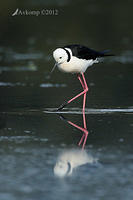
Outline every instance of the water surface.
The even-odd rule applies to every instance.
[[[58,1],[32,1],[13,2],[1,3],[1,18],[0,23],[1,27],[0,38],[0,162],[0,199],[5,200],[32,200],[36,199],[41,200],[45,199],[52,200],[69,199],[78,200],[82,199],[101,200],[112,200],[116,199],[127,200],[133,199],[133,182],[132,178],[133,166],[133,153],[132,149],[133,143],[133,91],[132,76],[133,72],[132,25],[133,11],[132,13],[133,2],[129,1],[88,1],[84,1],[79,0],[75,3],[68,0]],[[73,167],[72,173],[61,178],[54,174],[54,168],[60,156],[65,152],[81,150],[78,144],[83,133],[66,122],[68,120],[83,128],[82,115],[82,97],[67,107],[62,113],[66,120],[64,120],[56,113],[49,113],[45,110],[56,108],[67,99],[71,98],[82,89],[75,75],[61,73],[56,69],[50,78],[49,74],[54,64],[52,56],[52,51],[57,47],[72,43],[79,43],[98,50],[110,49],[116,56],[107,58],[99,63],[88,69],[85,74],[89,88],[87,96],[86,113],[86,117],[88,136],[85,150],[92,162]],[[18,8],[22,10],[52,9],[50,8],[58,9],[58,16],[16,16],[12,17],[12,13]],[[71,163],[67,164],[70,172]]]

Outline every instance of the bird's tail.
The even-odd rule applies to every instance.
[[[111,51],[109,50],[103,50],[105,51],[101,51],[99,55],[99,57],[114,56],[116,55],[113,54],[109,54],[107,53]]]

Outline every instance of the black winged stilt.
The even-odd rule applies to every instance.
[[[105,54],[108,52],[106,51],[99,52],[82,45],[74,44],[73,45],[69,45],[62,47],[58,48],[53,52],[53,56],[56,62],[51,72],[55,69],[56,65],[62,72],[74,73],[78,75],[77,76],[82,86],[83,90],[83,91],[71,99],[66,101],[62,104],[61,104],[57,110],[58,111],[59,111],[65,107],[68,104],[76,99],[82,95],[84,95],[83,102],[83,112],[85,111],[86,95],[88,88],[84,74],[88,67],[89,67],[95,63],[98,63],[98,59],[99,57],[112,56],[114,55],[109,54]]]

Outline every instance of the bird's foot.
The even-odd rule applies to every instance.
[[[57,111],[59,111],[63,109],[68,103],[66,100],[65,102],[58,107]]]

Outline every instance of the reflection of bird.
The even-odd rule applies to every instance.
[[[71,175],[73,171],[73,169],[79,167],[79,166],[87,164],[87,163],[92,164],[97,162],[97,159],[93,158],[93,157],[88,155],[86,152],[86,151],[74,149],[70,150],[67,150],[62,153],[58,158],[56,164],[54,168],[54,174],[57,176],[62,177]]]
[[[69,45],[59,48],[58,48],[53,52],[53,56],[56,62],[53,69],[52,68],[52,72],[57,65],[59,69],[64,72],[75,73],[77,73],[78,77],[79,80],[83,88],[83,92],[80,93],[73,98],[65,102],[57,109],[60,110],[66,106],[68,104],[77,98],[82,95],[84,95],[83,106],[83,111],[85,110],[86,94],[88,90],[88,88],[84,75],[84,73],[88,67],[89,67],[95,63],[99,62],[98,61],[97,59],[100,57],[108,56],[112,56],[110,54],[106,54],[106,51],[100,52],[90,49],[87,47],[80,45],[74,44],[76,45]],[[82,75],[82,79],[81,80],[80,74]]]

